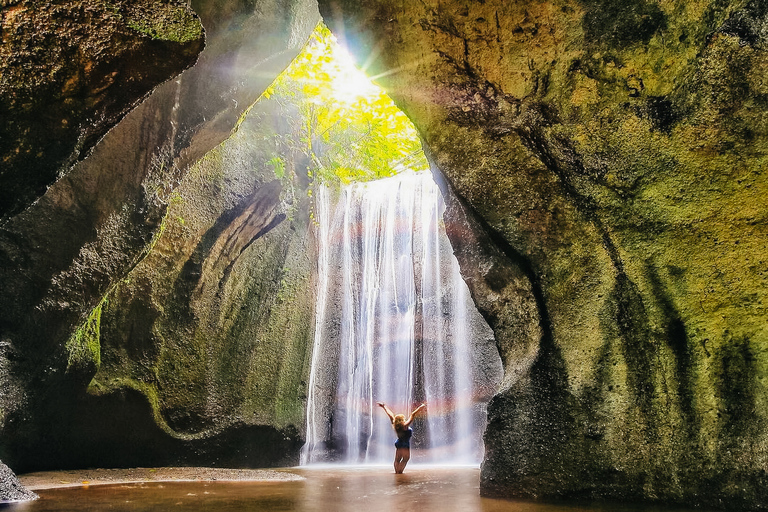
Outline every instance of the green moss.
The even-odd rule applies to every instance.
[[[179,205],[183,204],[185,200],[183,196],[180,194],[178,190],[174,190],[169,197],[168,201],[170,205]]]
[[[87,373],[92,375],[99,368],[101,363],[100,352],[100,327],[102,307],[107,299],[104,299],[91,313],[83,325],[75,331],[75,332],[65,345],[68,352],[67,373]]]
[[[146,398],[152,410],[155,423],[167,434],[177,439],[188,440],[198,439],[204,437],[207,433],[193,434],[195,435],[182,434],[171,428],[166,421],[162,413],[161,400],[156,385],[129,378],[115,378],[105,382],[95,380],[88,386],[88,393],[97,396],[102,396],[123,389],[131,389],[139,392]]]
[[[131,28],[154,39],[185,43],[202,38],[203,29],[199,19],[184,6],[169,7],[167,11],[155,10],[148,13],[134,13],[125,23]]]

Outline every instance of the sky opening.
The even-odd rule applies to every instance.
[[[387,94],[354,65],[353,59],[324,25],[319,24],[304,49],[264,93],[260,101],[272,101],[279,105],[279,114],[287,120],[288,126],[277,145],[283,147],[283,154],[275,156],[272,161],[277,175],[285,174],[287,154],[302,156],[308,163],[306,167],[310,177],[326,184],[336,183],[341,185],[387,177],[404,170],[421,171],[429,168],[415,127]]]

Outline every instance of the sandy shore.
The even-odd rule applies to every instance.
[[[19,481],[28,489],[33,491],[43,489],[89,485],[170,481],[279,481],[304,480],[302,476],[291,472],[290,469],[266,470],[231,469],[197,467],[193,468],[185,467],[165,467],[161,468],[99,469],[38,472],[18,475]]]

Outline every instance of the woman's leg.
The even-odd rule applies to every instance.
[[[402,474],[410,457],[410,452],[409,448],[397,448],[396,451],[394,465],[395,473]]]
[[[404,465],[402,462],[402,448],[397,448],[396,451],[394,463],[394,470],[396,474],[398,474],[402,473],[404,469]]]

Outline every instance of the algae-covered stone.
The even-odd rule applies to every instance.
[[[3,37],[0,42],[0,116],[4,121],[0,127],[0,160],[4,169],[0,174],[0,224],[25,208],[40,196],[75,163],[85,157],[99,139],[148,93],[156,86],[194,63],[203,46],[204,38],[200,20],[185,2],[126,1],[104,2],[81,0],[46,2],[23,0],[0,5]]]
[[[86,464],[106,464],[110,460],[142,462],[127,448],[131,443],[156,448],[152,460],[169,460],[169,453],[190,453],[200,464],[211,460],[216,437],[192,449],[181,441],[172,444],[161,424],[153,420],[158,401],[144,384],[123,387],[114,400],[82,398],[86,386],[97,369],[96,346],[87,330],[75,335],[103,299],[153,248],[165,226],[177,219],[166,217],[176,188],[194,162],[228,137],[240,117],[301,48],[319,19],[315,4],[309,0],[277,0],[259,3],[203,2],[194,7],[205,29],[206,46],[193,67],[174,79],[163,82],[99,141],[83,160],[63,166],[57,180],[34,204],[4,220],[0,229],[0,405],[0,457],[17,471]],[[83,5],[84,9],[61,10],[59,4],[48,4],[33,12],[24,1],[3,10],[3,40],[13,12],[28,25],[51,9],[61,11],[37,32],[30,44],[51,45],[48,35],[68,30],[93,39],[104,59],[119,58],[122,39],[110,42],[106,29],[114,25],[149,48],[201,45],[196,17],[186,4],[166,2],[154,9],[151,3]],[[47,125],[38,121],[64,119],[62,97],[39,88],[34,99],[53,106],[42,115],[25,111],[22,104],[14,104],[12,116],[27,116],[45,132]],[[43,137],[36,131],[25,134],[13,132],[31,144],[42,144],[50,134],[66,152],[85,150],[91,143],[81,146],[50,129]],[[2,177],[28,190],[23,171],[27,162],[42,171],[49,168],[21,157],[3,168]],[[162,71],[139,59],[129,59],[134,67],[125,68],[125,80],[138,83]],[[274,441],[274,449],[263,454],[272,461],[280,459],[285,437],[272,431],[260,434]],[[180,70],[181,61],[157,51],[151,55],[173,65],[174,73],[163,67],[162,82]],[[66,110],[80,123],[101,125],[100,115]],[[22,203],[4,203],[17,212],[30,196],[0,186]],[[12,53],[14,72],[29,70],[23,54]],[[101,90],[107,103],[125,91],[123,86]],[[89,437],[106,440],[89,451],[82,448]],[[232,428],[242,437],[258,431],[246,425]],[[128,431],[129,422],[113,420],[133,416],[142,426]],[[57,87],[65,84],[34,66]],[[94,431],[95,418],[105,421],[103,431]],[[59,158],[53,145],[43,157]],[[19,94],[2,96],[7,101],[18,101]],[[82,52],[92,48],[83,43]]]
[[[506,369],[503,389],[490,405],[481,488],[484,494],[528,498],[622,498],[755,508],[765,501],[766,421],[765,386],[768,235],[765,162],[768,133],[765,81],[767,4],[761,1],[707,2],[515,1],[399,3],[320,0],[321,13],[332,30],[345,36],[351,50],[413,120],[454,196],[447,213],[453,243],[477,305],[493,327]],[[494,247],[472,248],[473,240]]]
[[[88,391],[106,401],[118,401],[123,390],[132,389],[146,396],[154,423],[172,440],[181,440],[193,449],[214,439],[224,449],[242,441],[238,433],[243,428],[259,427],[266,432],[230,458],[231,464],[296,464],[304,422],[305,385],[313,330],[313,248],[309,234],[309,195],[295,185],[292,159],[286,158],[290,173],[279,182],[270,163],[275,151],[274,125],[284,121],[256,104],[229,140],[196,163],[174,193],[162,233],[149,255],[113,290],[103,308],[101,335],[102,364]],[[176,452],[164,465],[184,458]],[[275,446],[274,437],[284,439]]]

